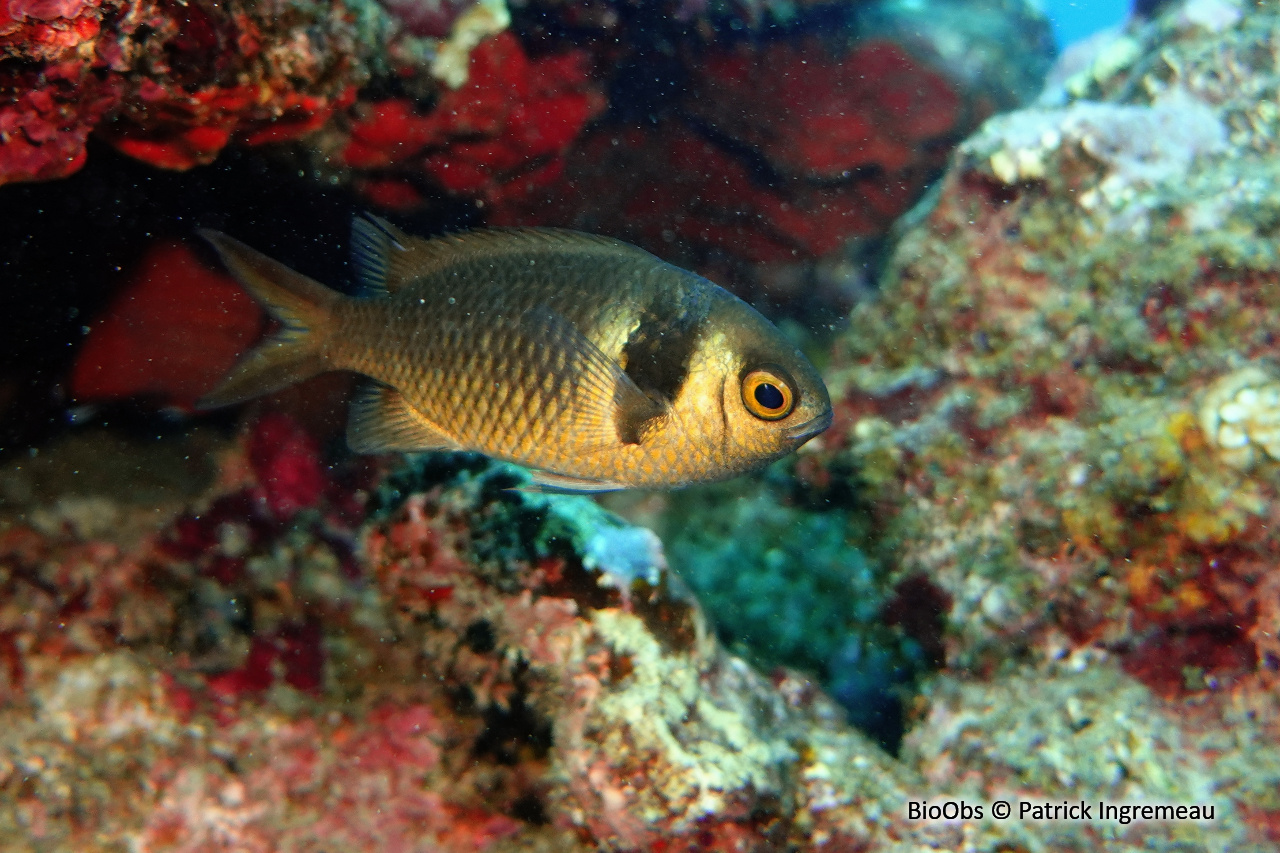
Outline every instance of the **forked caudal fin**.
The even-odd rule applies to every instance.
[[[219,387],[198,401],[198,408],[208,409],[235,404],[282,388],[330,369],[322,352],[333,310],[341,298],[340,294],[219,232],[201,228],[199,233],[215,247],[227,267],[245,288],[281,325],[280,329],[243,357]]]

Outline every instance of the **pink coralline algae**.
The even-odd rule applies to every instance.
[[[624,590],[605,585],[577,553],[606,526],[622,525],[585,500],[514,495],[510,475],[473,458],[425,463],[371,492],[369,522],[355,529],[338,486],[286,520],[256,500],[262,476],[292,458],[287,424],[270,417],[223,454],[215,481],[191,484],[178,512],[158,520],[153,507],[116,502],[119,534],[93,534],[77,507],[101,505],[105,498],[65,497],[29,511],[40,527],[5,514],[0,530],[0,834],[34,844],[149,849],[496,851],[520,849],[650,851],[856,850],[924,836],[898,817],[900,802],[917,781],[840,722],[841,714],[806,681],[783,672],[766,679],[717,646],[694,603],[670,587],[659,561]],[[136,472],[151,464],[140,456],[125,465]],[[613,558],[595,555],[605,573]]]
[[[248,443],[247,454],[266,505],[277,519],[287,520],[302,510],[318,506],[329,485],[319,460],[319,451],[313,439],[288,417],[282,414],[268,413],[257,421]]]
[[[101,81],[75,60],[51,65],[43,73],[39,84],[34,83],[37,74],[19,73],[8,78],[13,93],[7,103],[0,102],[0,181],[19,180],[42,180],[62,177],[79,169],[86,158],[85,143],[90,132],[118,102],[123,85],[117,80]]]
[[[62,58],[66,53],[95,38],[100,32],[100,12],[96,4],[87,0],[10,0],[0,10],[0,56],[7,58],[22,51],[29,59],[47,61]]]

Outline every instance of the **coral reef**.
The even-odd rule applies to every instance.
[[[847,252],[852,235],[879,235],[951,156],[939,185],[901,221],[879,291],[858,306],[826,369],[839,409],[832,430],[776,471],[714,490],[630,500],[661,536],[580,499],[523,493],[510,470],[467,455],[355,461],[307,430],[280,399],[251,411],[237,435],[148,419],[146,440],[78,427],[0,463],[0,837],[19,849],[878,851],[1274,850],[1280,842],[1280,352],[1280,251],[1276,247],[1280,4],[1172,1],[1067,59],[1035,106],[989,120],[948,156],[946,148],[992,107],[1023,96],[993,61],[975,71],[908,2],[861,9],[864,40],[715,38],[724,15],[780,19],[784,6],[688,5],[658,16],[690,25],[665,54],[686,82],[642,120],[621,113],[618,70],[652,69],[609,41],[641,13],[609,4],[520,7],[479,4],[390,4],[304,26],[312,6],[264,22],[260,8],[194,6],[181,42],[171,8],[10,2],[0,21],[0,74],[13,76],[0,117],[10,178],[49,178],[77,165],[90,132],[147,161],[179,167],[206,160],[228,143],[308,135],[281,155],[390,208],[414,210],[452,196],[479,199],[496,222],[563,221],[624,234],[716,270],[767,270]],[[258,326],[184,248],[160,243],[89,333],[72,389],[88,398],[150,392],[181,407],[201,392],[199,373]],[[905,803],[919,799],[1197,804],[1215,808],[1212,821],[911,820]],[[205,46],[267,26],[305,34],[304,52],[343,38],[371,47],[358,63],[291,77],[250,49],[216,81],[161,82]],[[211,333],[182,374],[166,372],[143,345],[182,349],[165,337],[175,274]],[[98,65],[127,30],[142,62],[165,44],[173,66]],[[268,81],[261,101],[240,99],[243,80]],[[781,85],[752,64],[764,58],[790,82]],[[853,83],[880,73],[874,94]]]
[[[588,500],[513,493],[516,475],[477,457],[426,457],[374,485],[373,471],[323,465],[315,447],[283,415],[266,415],[220,449],[218,471],[197,471],[133,502],[119,498],[113,477],[69,495],[49,491],[49,470],[74,462],[78,445],[101,445],[104,435],[79,434],[0,475],[0,576],[4,605],[0,609],[0,832],[29,845],[162,850],[234,849],[579,850],[847,850],[918,836],[920,829],[901,821],[901,800],[918,782],[841,721],[841,713],[806,682],[783,672],[768,680],[722,650],[706,628],[699,609],[667,572],[655,538],[606,514]],[[159,466],[152,443],[114,459],[143,481]],[[114,524],[93,523],[104,504],[118,516]]]
[[[363,60],[373,49],[373,33],[362,33],[355,12],[340,4],[292,4],[286,15],[268,4],[170,4],[137,0],[65,2],[11,2],[0,20],[0,134],[6,142],[0,150],[0,183],[63,177],[83,165],[86,139],[91,130],[125,153],[164,168],[186,168],[213,160],[233,137],[251,144],[301,137],[323,125],[369,77]]]
[[[1105,664],[1013,675],[992,683],[941,679],[930,686],[930,712],[903,753],[924,775],[896,762],[843,723],[843,713],[803,678],[780,669],[766,679],[718,646],[695,603],[668,571],[656,539],[585,500],[513,492],[515,473],[474,456],[423,456],[393,473],[325,464],[312,443],[282,414],[265,414],[232,441],[206,433],[126,446],[102,432],[74,433],[31,460],[6,464],[0,481],[0,832],[19,849],[274,850],[594,850],[813,851],[941,849],[1078,849],[1091,843],[1152,841],[1150,824],[1044,830],[1028,822],[934,823],[908,820],[905,801],[921,795],[1056,797],[1066,788],[1082,796],[1224,800],[1224,782],[1238,803],[1275,795],[1257,781],[1268,751],[1255,742],[1247,764],[1212,730],[1194,740],[1169,717],[1153,712],[1147,689]],[[1183,844],[1240,849],[1245,826],[1226,805],[1215,822],[1178,825]],[[174,469],[182,459],[219,459],[217,468]],[[1213,768],[1203,760],[1211,744],[1222,754]],[[120,494],[122,476],[140,487]]]
[[[820,676],[828,692],[845,707],[850,721],[889,749],[895,750],[902,735],[903,711],[901,700],[919,673],[934,664],[937,624],[920,615],[926,608],[911,595],[911,583],[895,588],[886,577],[883,561],[864,552],[870,518],[848,493],[796,493],[794,473],[784,469],[711,487],[648,498],[638,507],[624,496],[612,500],[622,513],[654,524],[678,573],[689,584],[723,643],[762,669],[793,668]],[[920,626],[900,624],[899,611],[912,612]]]
[[[1089,666],[1042,667],[1008,673],[989,682],[940,677],[927,692],[928,715],[908,738],[902,758],[922,771],[929,790],[982,803],[1001,798],[1018,802],[1085,802],[1094,804],[1093,820],[1039,824],[1031,820],[1016,821],[1005,841],[1026,849],[1080,850],[1185,849],[1266,850],[1274,844],[1266,835],[1267,818],[1258,821],[1247,805],[1239,812],[1233,809],[1250,800],[1254,807],[1275,797],[1259,788],[1245,792],[1239,785],[1243,774],[1263,785],[1276,766],[1264,752],[1255,768],[1221,767],[1216,754],[1225,741],[1200,737],[1195,727],[1179,725],[1174,710],[1154,707],[1150,693],[1112,667],[1095,662]],[[1100,803],[1215,804],[1213,820],[1196,822],[1158,821],[1125,823],[1101,819]],[[978,838],[986,827],[973,827]]]
[[[1043,20],[1025,0],[966,0],[954,11],[952,33],[920,26],[919,13],[892,2],[666,4],[638,10],[626,4],[536,3],[509,11],[503,0],[457,3],[356,0],[300,2],[281,10],[266,2],[172,4],[142,0],[28,3],[14,1],[0,21],[0,122],[0,183],[60,178],[82,167],[90,133],[136,159],[166,169],[186,169],[211,162],[230,144],[271,147],[278,158],[324,184],[348,185],[380,209],[411,214],[450,198],[469,199],[494,224],[569,224],[630,238],[691,265],[730,260],[729,278],[755,279],[751,264],[788,265],[841,254],[853,242],[881,236],[943,165],[947,150],[992,110],[1016,103],[1036,81],[1051,52]],[[957,58],[956,44],[984,45]],[[996,45],[992,31],[1020,33]],[[766,26],[787,40],[759,35]],[[775,284],[797,274],[772,274]]]
[[[498,184],[515,183],[514,193],[539,182],[530,173],[554,175],[555,159],[604,103],[589,85],[580,52],[530,61],[510,35],[500,35],[511,21],[504,2],[493,0],[433,10],[421,4],[389,4],[386,9],[372,1],[293,3],[285,13],[270,3],[186,4],[111,2],[10,4],[0,24],[0,80],[7,95],[0,102],[0,183],[63,177],[84,165],[86,139],[91,132],[125,154],[161,168],[186,169],[213,161],[230,142],[253,146],[301,140],[294,158],[313,163],[318,175],[335,179],[355,177],[370,200],[390,209],[423,202],[419,186],[483,198],[497,195]],[[413,93],[400,99],[378,93],[390,87]]]
[[[909,216],[877,297],[857,309],[830,377],[839,390],[837,424],[816,461],[857,469],[877,522],[867,552],[886,556],[889,578],[925,577],[944,600],[943,671],[916,703],[921,717],[908,734],[903,755],[942,788],[1060,798],[1095,794],[1177,800],[1213,795],[1230,815],[1218,842],[1232,849],[1267,849],[1276,843],[1280,706],[1276,702],[1275,591],[1280,480],[1273,460],[1279,275],[1274,226],[1276,69],[1277,8],[1220,3],[1209,27],[1203,3],[1175,4],[1103,45],[1033,108],[994,118],[960,147],[937,193]],[[1147,824],[1143,838],[1178,839],[1176,826]],[[1098,736],[1113,744],[1144,744],[1150,755],[1094,744]]]

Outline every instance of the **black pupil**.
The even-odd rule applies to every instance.
[[[770,410],[780,409],[784,405],[785,399],[781,390],[773,384],[767,383],[762,383],[757,385],[754,391],[754,396],[758,404],[765,409]]]

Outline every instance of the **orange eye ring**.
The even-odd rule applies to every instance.
[[[747,373],[741,383],[742,398],[745,406],[752,415],[763,420],[772,421],[781,419],[790,414],[794,407],[795,397],[790,383],[779,370],[768,368],[760,368]]]

